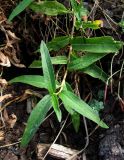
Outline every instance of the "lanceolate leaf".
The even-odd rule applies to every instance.
[[[59,96],[60,96],[61,100],[65,103],[63,104],[67,103],[70,108],[71,108],[80,114],[95,122],[100,126],[104,128],[108,128],[108,127],[102,120],[101,121],[99,117],[89,105],[87,104],[77,96],[73,93],[69,91],[65,90],[61,92]]]
[[[69,43],[70,37],[68,36],[60,36],[62,37],[57,37],[53,39],[51,39],[53,40],[49,42],[48,41],[47,46],[50,52],[52,50],[57,51],[62,48],[68,45]]]
[[[75,12],[79,9],[78,8],[77,5],[78,7],[76,0],[70,0],[71,4],[72,7]]]
[[[41,60],[34,60],[30,66],[28,67],[31,68],[41,68],[42,66]]]
[[[75,113],[75,109],[74,111],[73,109],[69,107],[68,103],[64,103],[64,100],[63,102],[64,106],[67,111],[70,115],[73,115]],[[65,82],[65,84],[63,88],[63,91],[69,91],[73,93],[73,90],[71,86],[68,82]]]
[[[65,108],[70,115],[73,115],[75,111],[66,103],[63,101],[63,104]]]
[[[37,12],[51,16],[57,16],[59,14],[65,14],[70,12],[65,8],[65,6],[64,5],[56,1],[43,1],[39,2],[38,3],[36,2],[32,3],[29,7],[34,11]]]
[[[80,118],[79,113],[78,113],[73,109],[70,107],[71,106],[66,103],[65,104],[63,100],[63,104],[68,113],[71,115],[72,123],[76,132],[78,132],[80,124]]]
[[[72,123],[76,132],[78,132],[80,125],[80,117],[79,113],[75,112],[74,111],[74,115],[73,113],[71,117],[72,119]]]
[[[44,77],[43,76],[35,75],[22,75],[24,76],[19,76],[15,78],[14,78],[8,82],[13,83],[14,83],[18,82],[27,84],[40,88],[46,88],[47,90],[46,82],[45,84]]]
[[[61,109],[60,111],[58,99],[57,95],[53,94],[55,95],[50,96],[52,97],[52,105],[53,107],[59,122],[61,122],[62,116]]]
[[[53,65],[63,64],[67,64],[67,57],[65,56],[57,56],[53,57],[50,57],[51,61]],[[31,68],[41,68],[42,66],[42,64],[40,60],[37,60],[33,61],[33,63],[28,67]]]
[[[64,103],[64,102],[63,100],[63,104],[68,113],[71,115],[72,123],[74,128],[76,132],[78,132],[80,124],[80,117],[79,113],[77,113],[74,109],[70,107],[71,106],[67,104],[69,103]],[[73,88],[72,90],[71,85],[66,82],[64,87],[63,90],[72,92],[73,94]]]
[[[39,127],[45,118],[46,115],[50,108],[52,104],[51,103],[51,96],[47,95],[43,98],[43,99],[39,101],[39,102],[35,107],[31,113],[31,114],[28,120],[27,125],[22,138],[21,143],[21,147],[26,147],[29,142]]]
[[[55,79],[54,72],[50,57],[49,52],[45,43],[42,41],[40,46],[40,50],[42,59],[42,67],[44,76],[44,80],[48,89],[50,93],[54,93],[56,89]]]
[[[52,64],[56,65],[59,64],[67,64],[67,57],[65,56],[54,56],[56,57],[51,57],[51,60]]]
[[[102,69],[97,66],[98,65],[92,64],[94,65],[91,65],[88,67],[81,70],[83,72],[95,78],[97,78],[101,80],[106,83],[108,78],[108,76]]]
[[[84,14],[84,8],[82,4],[83,3],[77,4],[78,3],[74,0],[70,0],[71,4],[72,7],[75,15],[77,19],[77,20],[81,22],[81,19],[83,15],[82,16],[82,11]],[[85,13],[85,15],[86,15],[86,14]]]
[[[13,20],[13,18],[17,16],[19,14],[33,2],[35,0],[22,0],[12,12],[9,17],[8,20],[9,21]]]
[[[102,54],[92,53],[86,53],[84,56],[77,58],[71,60],[68,66],[68,68],[70,71],[74,70],[78,70],[83,69],[89,66],[95,62],[99,60],[107,54],[101,53]]]
[[[107,36],[105,37],[106,36],[102,37],[88,38],[79,37],[75,37],[74,39],[72,39],[71,43],[74,50],[79,51],[84,51],[94,53],[105,53],[105,54],[109,53],[113,53],[118,52],[119,49],[121,49],[123,44],[121,44],[123,43],[119,41],[115,41],[112,37]]]
[[[48,48],[49,51],[55,50],[53,51],[60,51],[58,50],[68,45],[70,40],[70,37],[68,36],[62,36],[54,38],[46,44]],[[38,49],[34,52],[36,53],[39,52],[40,49]]]
[[[65,82],[65,84],[63,88],[63,90],[67,90],[73,92],[73,90],[71,86],[68,82]]]

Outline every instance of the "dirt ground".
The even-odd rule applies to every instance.
[[[1,96],[7,95],[6,101],[0,102],[1,106],[0,111],[0,160],[40,160],[38,146],[40,144],[52,144],[66,120],[65,126],[64,127],[56,142],[56,143],[71,149],[74,149],[79,151],[86,147],[87,148],[74,158],[77,160],[124,160],[124,104],[117,99],[118,81],[118,75],[116,75],[113,94],[112,95],[108,87],[108,92],[104,106],[104,109],[101,113],[101,118],[106,122],[109,127],[107,130],[101,128],[97,126],[92,122],[86,119],[89,136],[87,137],[85,130],[84,119],[82,116],[81,123],[78,134],[74,130],[70,118],[67,118],[67,113],[62,107],[63,115],[63,121],[59,124],[56,119],[55,114],[50,111],[49,116],[44,122],[39,129],[28,146],[27,148],[20,148],[20,141],[29,115],[35,104],[39,99],[34,98],[34,96],[28,95],[26,91],[30,91],[30,93],[37,93],[42,96],[46,94],[46,91],[37,89],[37,88],[22,84],[17,84],[1,86]],[[33,60],[39,58],[39,55],[34,53],[39,46],[41,39],[47,41],[53,37],[54,27],[52,23],[45,17],[41,17],[27,9],[17,17],[13,21],[11,24],[7,22],[7,18],[14,7],[18,4],[18,0],[10,1],[6,0],[4,1],[0,0],[0,63],[1,67],[0,68],[3,78],[7,81],[17,76],[27,74],[40,74],[42,70],[36,69],[29,69],[27,68]],[[121,29],[116,24],[124,18],[124,0],[115,1],[117,0],[100,0],[100,2],[86,1],[85,4],[90,11],[93,9],[89,18],[94,19],[103,19],[104,25],[102,29],[95,32],[96,36],[106,35],[110,35],[119,40],[124,40],[124,34]],[[98,91],[104,91],[105,87],[99,80],[95,80],[90,77],[87,77],[82,80],[86,85],[80,85],[82,89],[90,88],[95,99],[98,99]],[[122,50],[115,60],[113,67],[113,71],[120,70],[124,56]],[[110,61],[112,57],[109,56],[101,61],[102,65],[105,69],[107,73],[110,73]],[[121,84],[121,92],[120,94],[123,100],[124,94],[124,76],[123,74],[120,80]],[[63,31],[64,27],[64,18],[60,17],[61,22],[60,25]],[[50,155],[48,155],[46,159],[50,160],[54,160],[58,159]],[[5,49],[4,46],[9,41],[9,45]],[[4,56],[5,61],[1,61],[1,56]],[[9,97],[10,92],[13,97]],[[50,32],[49,31],[50,26],[52,28]],[[28,107],[30,104],[32,108]],[[64,4],[67,4],[66,0]],[[12,65],[10,68],[10,62]],[[61,157],[57,158],[61,160]],[[4,67],[1,65],[4,64]],[[69,78],[73,81],[73,79]]]

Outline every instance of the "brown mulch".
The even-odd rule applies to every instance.
[[[18,1],[16,0],[10,0],[8,3],[8,0],[0,0],[0,63],[2,66],[0,69],[1,73],[3,70],[3,77],[8,80],[18,75],[28,74],[32,73],[39,74],[39,70],[35,71],[37,70],[19,69],[15,67],[22,67],[29,66],[33,60],[39,58],[39,55],[34,53],[39,46],[41,39],[47,40],[52,38],[55,27],[49,20],[47,22],[45,17],[42,18],[38,15],[33,13],[28,9],[15,18],[11,24],[7,22],[7,18],[11,12],[13,8],[17,5]],[[33,89],[29,86],[21,85],[17,84],[17,85],[7,87],[3,93],[5,95],[11,93],[13,97],[2,102],[2,107],[6,103],[14,99],[13,103],[11,103],[5,107],[5,111],[1,111],[0,126],[0,160],[37,160],[37,144],[42,143],[52,143],[54,140],[62,125],[58,123],[53,113],[41,126],[29,145],[26,149],[20,149],[20,140],[24,131],[29,114],[26,107],[27,105],[27,99],[21,102],[17,102],[19,101],[18,97],[23,95],[26,89]],[[111,98],[111,94],[108,94],[107,101],[103,115],[107,115],[104,120],[110,125],[110,129],[106,130],[100,129],[94,130],[96,126],[92,122],[88,121],[88,127],[89,133],[92,133],[90,137],[90,141],[86,150],[85,149],[86,158],[89,160],[115,160],[124,160],[124,123],[123,119],[124,113],[121,108],[119,102],[116,102],[116,97]],[[100,36],[104,33],[106,35],[111,35],[117,39],[121,39],[123,34],[122,31],[116,24],[118,22],[122,19],[124,8],[124,0],[115,1],[117,0],[101,0],[99,4],[95,6],[90,18],[102,19],[104,22],[104,28],[100,31],[96,31],[95,35],[100,35]],[[81,150],[85,146],[86,140],[86,136],[84,127],[83,123],[83,119],[81,119],[81,125],[79,133],[75,133],[75,132],[69,119],[62,133],[58,139],[57,143],[74,149]],[[97,80],[92,84],[96,84],[91,88],[94,94],[100,89],[105,89]],[[88,3],[86,1],[86,5],[91,9],[94,5],[93,0]],[[63,110],[65,119],[67,113]],[[116,64],[115,69],[121,65]],[[48,32],[50,26],[51,28],[51,33]],[[39,92],[44,95],[44,90]],[[84,159],[81,153],[80,159]],[[90,86],[93,86],[89,79]],[[62,20],[61,25],[65,24]],[[33,90],[39,91],[34,87]],[[57,34],[62,33],[59,30]],[[102,66],[106,65],[104,61]],[[54,158],[48,157],[49,160]],[[110,67],[110,63],[106,64]],[[97,89],[95,86],[97,83]],[[114,89],[117,90],[116,86]],[[53,25],[53,29],[51,26]]]

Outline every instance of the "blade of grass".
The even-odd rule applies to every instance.
[[[13,20],[13,18],[17,16],[19,14],[24,10],[26,9],[24,8],[26,8],[35,0],[24,0],[20,2],[12,12],[9,17],[8,20],[9,22]]]

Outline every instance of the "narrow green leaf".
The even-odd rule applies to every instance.
[[[79,130],[80,124],[80,117],[79,113],[75,112],[74,111],[74,115],[73,113],[71,117],[72,119],[72,123],[76,132],[76,134]]]
[[[57,16],[59,14],[65,14],[70,12],[65,8],[65,6],[64,5],[56,1],[43,1],[39,2],[38,3],[36,2],[32,3],[29,7],[34,11],[37,12],[51,16]]]
[[[58,121],[61,122],[62,116],[61,109],[60,111],[58,99],[57,95],[51,95],[52,99],[52,105],[56,114]]]
[[[49,51],[53,51],[51,50],[55,51],[59,51],[60,49],[65,47],[69,44],[70,38],[69,36],[62,36],[54,38],[46,44],[48,48]],[[38,49],[34,52],[36,53],[39,52],[40,49]]]
[[[77,19],[77,20],[81,22],[80,9],[81,8],[78,4],[77,6],[77,2],[74,0],[70,0],[71,4],[71,5],[73,9],[74,14]]]
[[[8,21],[12,21],[14,17],[15,17],[19,14],[33,2],[35,0],[22,0],[12,12],[9,17],[8,20]]]
[[[71,86],[68,82],[65,82],[65,84],[63,88],[63,90],[67,90],[73,92],[73,90]]]
[[[65,56],[54,56],[56,57],[51,57],[51,60],[52,64],[56,65],[61,64],[67,64],[67,57]]]
[[[59,96],[60,96],[61,100],[65,103],[63,104],[69,104],[67,105],[78,113],[97,123],[100,126],[104,128],[108,128],[108,127],[102,120],[101,121],[99,117],[90,106],[86,103],[73,93],[69,91],[65,90],[61,92]]]
[[[52,57],[50,58],[53,65],[63,64],[67,64],[67,57],[65,56],[54,56],[56,57]],[[42,66],[42,64],[40,60],[34,60],[33,63],[28,67],[31,68],[41,68]]]
[[[78,132],[80,124],[80,117],[78,113],[73,109],[70,107],[71,106],[66,103],[65,104],[63,100],[63,104],[68,113],[71,115],[72,123],[74,128],[76,132]],[[65,89],[65,88],[64,87],[64,89]]]
[[[85,55],[78,58],[75,58],[71,60],[68,66],[68,68],[70,71],[74,70],[78,70],[83,69],[89,66],[95,62],[99,60],[105,56],[107,54],[101,53],[100,54],[94,53],[86,53]]]
[[[63,101],[63,104],[67,112],[71,115],[73,115],[75,111],[66,103]]]
[[[47,90],[46,82],[45,84],[44,77],[43,76],[35,75],[21,75],[23,76],[19,76],[10,80],[9,82],[12,83],[17,83],[18,82],[27,84],[40,88],[46,88]]]
[[[70,0],[71,4],[72,7],[75,15],[78,21],[81,22],[82,16],[87,14],[87,12],[85,8],[84,8],[82,3],[79,4],[75,1],[77,0]]]
[[[42,65],[41,60],[34,60],[29,67],[30,68],[42,68]]]
[[[78,113],[73,109],[70,107],[71,106],[67,104],[69,103],[65,103],[63,100],[63,104],[68,113],[71,115],[72,123],[76,132],[78,132],[80,124],[80,117]],[[73,91],[69,84],[68,84],[66,81],[67,85],[65,85],[64,90],[68,91],[66,90],[68,90],[72,92],[73,92]],[[68,87],[69,85],[69,89]]]
[[[54,93],[56,89],[55,79],[54,72],[50,57],[48,49],[45,43],[42,41],[40,47],[40,51],[42,59],[42,65],[44,77],[44,80],[48,89],[50,93]]]
[[[112,37],[108,36],[104,36],[102,37],[88,38],[76,37],[71,40],[71,43],[74,50],[79,51],[84,51],[94,53],[114,53],[119,51],[119,49],[121,49],[123,45],[123,43],[119,41],[115,41]]]
[[[72,7],[75,12],[78,10],[78,6],[76,1],[74,0],[70,0],[71,4]]]
[[[106,83],[108,78],[108,76],[102,69],[97,66],[98,65],[92,64],[94,65],[91,65],[88,67],[81,70],[83,72],[95,78],[97,78],[101,80]]]
[[[70,37],[68,36],[59,36],[61,37],[57,37],[53,39],[51,39],[53,40],[49,42],[48,41],[47,46],[50,52],[52,50],[57,51],[62,48],[68,45],[69,43]]]
[[[21,143],[21,147],[26,147],[29,142],[32,138],[39,127],[45,118],[46,115],[50,108],[52,104],[51,103],[51,96],[47,95],[41,100],[40,100],[31,113],[31,114],[28,120],[27,125],[22,138]]]

